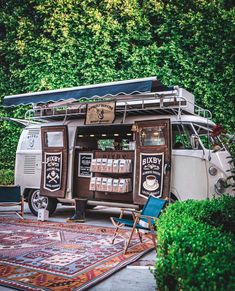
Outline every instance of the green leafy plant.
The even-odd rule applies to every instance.
[[[14,184],[14,171],[12,170],[0,170],[0,185],[10,185]]]
[[[225,125],[227,130],[232,131],[234,127],[235,108],[233,96],[234,88],[233,76],[234,68],[233,56],[234,50],[234,9],[232,1],[186,1],[170,1],[151,0],[147,1],[129,0],[120,0],[100,1],[96,0],[52,1],[26,0],[1,0],[0,25],[1,29],[0,38],[1,55],[0,62],[0,99],[7,95],[46,90],[65,88],[82,85],[152,76],[156,75],[165,85],[180,85],[194,94],[199,105],[212,111],[216,122]],[[0,126],[1,135],[0,142],[0,169],[7,168],[13,169],[14,158],[19,132],[5,123]],[[15,117],[24,117],[26,107],[20,107],[12,109],[5,109],[0,106],[0,115]]]
[[[235,240],[234,232],[235,220],[235,197],[224,196],[210,201],[197,201],[177,202],[169,206],[157,222],[157,234],[158,238],[157,255],[155,274],[158,290],[232,290],[234,286],[234,258],[235,248],[234,244]]]
[[[235,155],[234,157],[230,156],[232,157],[228,157],[229,161],[229,163],[231,166],[231,170],[228,171],[232,174],[228,177],[227,182],[227,186],[230,187],[230,185],[235,192]]]

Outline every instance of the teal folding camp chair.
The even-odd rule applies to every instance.
[[[156,238],[154,226],[154,220],[158,218],[162,210],[165,206],[167,202],[166,200],[159,199],[150,195],[141,212],[133,209],[121,209],[121,213],[119,218],[111,217],[111,221],[116,228],[112,241],[112,245],[113,244],[117,236],[122,236],[125,240],[124,253],[126,253],[131,241],[133,235],[135,230],[137,230],[139,238],[142,243],[142,238],[140,230],[142,230],[151,234],[152,239],[156,248]],[[132,228],[129,238],[126,238],[119,234],[118,232],[120,228],[124,228],[128,227]],[[131,212],[133,220],[123,218],[126,211]]]
[[[0,212],[0,213],[7,214],[11,213],[15,213],[17,215],[22,219],[24,219],[24,196],[22,195],[20,186],[16,185],[17,186],[9,185],[0,185],[0,207],[6,207],[7,209],[7,211],[2,211],[2,208]],[[11,207],[15,207],[16,206],[20,206],[20,209],[17,209],[11,210]]]

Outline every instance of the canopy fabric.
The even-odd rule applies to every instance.
[[[83,86],[64,89],[57,90],[43,91],[39,92],[7,96],[4,97],[3,105],[7,107],[21,105],[34,104],[38,104],[52,102],[56,102],[71,99],[78,100],[82,98],[88,98],[112,96],[125,95],[130,95],[139,93],[143,93],[160,91],[168,89],[155,77],[149,77],[151,78],[146,78],[106,83],[87,86]]]

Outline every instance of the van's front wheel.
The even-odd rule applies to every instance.
[[[49,211],[49,215],[52,215],[56,209],[57,205],[57,199],[49,197],[41,196],[39,190],[34,190],[32,191],[31,191],[28,197],[28,204],[31,212],[36,216],[38,216],[38,210],[41,209],[46,209]]]

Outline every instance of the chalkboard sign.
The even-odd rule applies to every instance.
[[[162,197],[163,179],[164,155],[164,153],[140,153],[140,174],[139,195],[142,196],[149,197],[147,196],[152,195],[156,197]]]
[[[47,191],[53,192],[58,190],[61,189],[61,180],[62,158],[62,154],[61,152],[59,153],[45,153],[44,176],[44,189],[49,190]]]
[[[91,164],[91,162],[93,158],[93,153],[79,153],[78,170],[78,176],[81,177],[88,177],[88,179],[92,175],[90,170]]]

